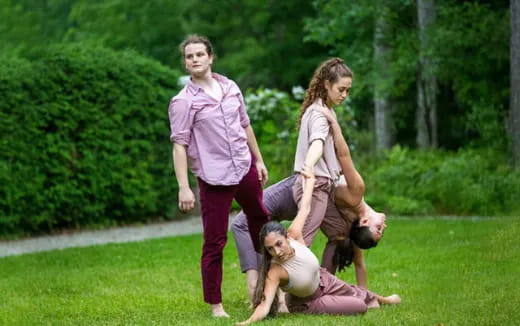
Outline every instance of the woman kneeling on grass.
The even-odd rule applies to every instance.
[[[287,231],[279,222],[270,222],[264,225],[260,232],[260,243],[262,243],[262,260],[254,300],[255,309],[250,318],[237,324],[243,325],[262,320],[268,315],[274,316],[277,310],[277,292],[278,286],[288,294],[288,307],[290,312],[301,312],[313,314],[340,314],[349,315],[363,313],[369,308],[378,308],[380,304],[397,304],[401,302],[400,297],[396,294],[386,297],[380,296],[362,288],[348,284],[329,273],[325,268],[321,268],[317,258],[305,244],[302,235],[302,229],[310,209],[310,205],[315,179],[313,175],[307,171],[301,174],[307,176],[303,181],[304,190],[300,210]]]

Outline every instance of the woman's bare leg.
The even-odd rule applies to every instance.
[[[258,271],[254,269],[250,269],[246,271],[246,277],[248,293],[251,306],[252,308],[253,306],[253,300],[258,278]]]

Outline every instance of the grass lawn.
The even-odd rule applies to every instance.
[[[0,325],[231,325],[249,317],[244,275],[240,272],[235,246],[230,234],[224,260],[223,301],[231,320],[211,319],[207,305],[203,303],[199,265],[202,240],[200,235],[158,239],[135,243],[106,245],[0,258]],[[389,219],[384,241],[376,248],[366,252],[370,290],[383,295],[398,293],[404,301],[400,306],[388,306],[356,317],[328,316],[285,315],[260,323],[264,325],[518,325],[520,321],[520,250],[519,246],[520,220],[511,218],[421,219]],[[325,239],[320,235],[312,248],[320,258]],[[350,268],[338,275],[345,281],[354,282],[354,271]]]

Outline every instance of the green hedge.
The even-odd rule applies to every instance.
[[[172,173],[167,106],[172,95],[177,94],[179,73],[132,52],[120,52],[84,45],[60,45],[32,54],[30,58],[2,57],[0,68],[0,235],[47,232],[54,229],[98,225],[108,225],[174,217],[176,210],[177,185]],[[369,153],[370,137],[358,132],[348,104],[338,113],[358,167],[367,184],[367,201],[377,209],[394,214],[519,214],[520,172],[511,168],[503,154],[490,150],[461,150],[457,153],[440,151],[413,151],[397,146],[379,159]],[[291,174],[297,135],[295,126],[300,104],[285,93],[273,90],[261,89],[245,93],[249,115],[270,174],[270,184]]]
[[[159,217],[172,218],[176,205],[176,183],[172,173],[167,108],[170,98],[178,91],[177,80],[180,74],[130,51],[117,52],[103,48],[77,45],[58,45],[32,55],[33,59],[3,58],[0,64],[0,224],[0,234],[12,234],[46,232],[56,228],[114,224],[144,220]]]

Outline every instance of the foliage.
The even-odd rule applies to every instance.
[[[303,26],[304,18],[309,16],[314,12],[310,1],[291,0],[279,1],[269,1],[243,0],[222,2],[190,1],[184,26],[184,32],[195,32],[208,35],[216,45],[217,53],[220,57],[216,63],[216,69],[234,78],[244,88],[272,87],[288,90],[294,85],[307,84],[318,61],[326,56],[328,49],[314,42],[302,42],[304,35]],[[239,12],[241,15],[230,15],[231,12]]]
[[[51,42],[95,42],[114,49],[132,49],[167,64],[179,67],[180,57],[177,46],[187,34],[198,33],[209,36],[215,46],[218,57],[215,68],[235,80],[243,87],[275,87],[287,89],[307,81],[318,59],[325,57],[327,49],[314,42],[303,42],[303,18],[312,14],[311,2],[295,0],[277,1],[258,1],[254,0],[225,2],[196,0],[176,1],[152,0],[147,1],[129,0],[92,1],[84,0],[0,0],[0,49],[24,51],[33,47],[44,47]],[[241,15],[229,15],[238,11]]]
[[[444,5],[439,8],[438,23],[433,35],[434,43],[433,51],[439,63],[438,78],[445,87],[449,87],[454,94],[451,105],[444,102],[445,108],[440,107],[443,118],[449,116],[457,117],[458,113],[453,111],[454,105],[462,109],[462,116],[456,128],[462,129],[465,134],[464,141],[473,142],[480,146],[487,146],[501,149],[506,148],[506,137],[504,119],[509,102],[509,41],[510,37],[508,13],[509,9],[507,3],[483,4],[476,2],[464,2],[460,4],[453,1],[445,1]]]
[[[297,99],[302,95],[299,88],[295,88],[292,96],[282,91],[273,89],[249,89],[246,93],[245,98],[251,123],[254,129],[263,156],[269,170],[271,182],[276,182],[292,174],[298,133],[296,123],[301,109],[301,104]],[[369,134],[358,128],[358,124],[349,97],[343,104],[335,109],[338,120],[349,143],[350,149],[354,153],[370,151],[371,138]]]
[[[178,1],[151,0],[145,2],[134,0],[89,1],[85,0],[0,0],[0,151],[0,234],[23,229],[29,232],[50,230],[59,227],[118,223],[172,215],[176,183],[171,176],[165,109],[168,100],[175,92],[178,74],[140,56],[136,52],[180,68],[180,60],[176,45],[189,33],[207,34],[214,43],[217,55],[214,69],[237,81],[247,91],[248,111],[273,183],[291,173],[297,134],[294,127],[300,102],[273,88],[288,90],[295,85],[306,85],[319,62],[327,56],[342,56],[354,72],[352,95],[337,113],[355,160],[368,184],[367,197],[371,203],[404,214],[430,213],[471,214],[518,213],[513,199],[518,193],[518,174],[509,168],[500,152],[508,148],[504,122],[509,102],[509,1],[436,0],[437,20],[429,31],[433,46],[419,53],[415,0],[375,1],[366,0],[260,1],[253,0],[222,2],[194,0]],[[436,63],[435,75],[439,84],[438,105],[440,148],[457,151],[416,152],[397,147],[380,160],[373,156],[373,91],[375,87],[388,88],[392,96],[394,131],[401,146],[415,146],[416,83],[419,54],[428,54]],[[388,22],[384,41],[392,48],[387,64],[391,73],[382,85],[375,75],[373,55],[375,19],[381,16]],[[64,41],[82,44],[48,48],[50,44]],[[99,46],[115,49],[131,49],[135,52],[112,52]]]
[[[117,52],[99,47],[64,45],[50,48],[37,56],[39,60],[31,61],[21,58],[5,58],[0,65],[0,132],[2,138],[0,148],[0,234],[8,233],[49,231],[55,228],[147,220],[152,217],[171,217],[175,185],[172,176],[166,107],[175,90],[178,74],[151,60],[141,57],[134,52]]]
[[[276,182],[292,174],[296,147],[297,134],[296,127],[296,123],[299,112],[299,104],[292,99],[287,93],[276,90],[268,89],[261,89],[253,90],[249,89],[245,95],[245,101],[247,105],[247,111],[265,162],[268,169],[270,182]]]
[[[246,319],[250,314],[244,273],[240,271],[234,242],[230,240],[224,251],[223,303],[231,318],[217,320],[211,317],[208,305],[203,302],[199,267],[202,235],[190,235],[123,244],[113,244],[0,258],[0,325],[230,325]],[[398,293],[404,301],[399,306],[370,309],[366,314],[357,316],[314,316],[303,314],[283,314],[259,325],[437,325],[514,325],[520,318],[518,307],[520,300],[515,287],[520,271],[520,252],[517,248],[520,225],[518,220],[509,218],[461,219],[400,219],[390,218],[384,239],[377,247],[366,252],[365,258],[369,277],[368,288],[376,293],[386,295]],[[326,241],[320,233],[313,243],[312,250],[320,257]],[[354,272],[351,267],[337,276],[350,283],[355,282]]]
[[[0,51],[5,52],[15,52],[22,53],[28,51],[34,48],[44,47],[51,43],[59,41],[63,38],[70,25],[67,18],[74,1],[68,0],[0,0]]]
[[[510,215],[520,213],[520,207],[516,199],[520,194],[520,174],[509,166],[503,153],[490,149],[462,149],[457,152],[449,151],[414,151],[398,145],[381,158],[368,154],[371,140],[367,133],[359,130],[349,99],[345,104],[336,109],[345,136],[353,153],[354,159],[367,184],[366,200],[376,208],[395,214],[414,215],[435,214],[433,213],[464,215],[473,214],[488,215],[503,214]],[[274,183],[284,178],[292,173],[297,136],[295,123],[299,110],[299,104],[286,93],[268,89],[261,89],[254,91],[248,90],[245,97],[248,107],[248,112],[270,174],[270,182]]]
[[[165,64],[175,63],[176,69],[179,61],[177,46],[183,39],[185,32],[182,28],[187,7],[189,1],[175,1],[153,0],[145,1],[113,0],[100,2],[84,0],[74,0],[73,4],[67,19],[71,25],[63,37],[63,41],[94,41],[115,49],[134,49],[145,55],[160,61]]]
[[[413,2],[405,0],[376,2],[365,0],[355,2],[336,0],[329,1],[315,0],[314,5],[316,12],[316,16],[306,20],[306,40],[311,40],[332,48],[331,54],[342,57],[354,73],[353,89],[351,93],[353,106],[355,110],[356,118],[360,123],[360,127],[371,128],[373,112],[367,108],[373,108],[373,93],[376,86],[386,90],[393,95],[394,112],[396,124],[395,129],[399,129],[399,125],[403,125],[414,106],[414,97],[409,95],[409,89],[415,86],[415,69],[418,58],[416,54],[417,50],[417,34],[414,27],[410,22],[415,22]],[[389,55],[388,70],[392,73],[385,77],[382,85],[381,79],[376,76],[373,47],[374,28],[376,18],[382,15],[389,23],[389,28],[385,30],[384,40],[393,50]]]
[[[504,119],[508,105],[509,73],[509,42],[508,5],[507,1],[492,2],[482,1],[461,1],[445,0],[436,2],[437,21],[428,32],[433,40],[432,47],[424,50],[436,63],[437,70],[428,72],[435,75],[439,84],[438,114],[440,146],[444,148],[457,149],[472,143],[479,147],[489,146],[502,150],[506,148],[506,135],[504,127]],[[372,106],[373,90],[376,86],[388,88],[392,96],[393,125],[399,144],[415,145],[415,122],[416,100],[416,85],[419,45],[415,1],[406,0],[374,2],[368,1],[314,0],[316,15],[306,20],[306,38],[332,48],[332,54],[343,57],[355,73],[352,96],[357,118],[363,128],[371,128],[373,113],[365,109]],[[385,41],[391,50],[387,64],[391,74],[385,79],[388,83],[381,85],[375,75],[373,55],[373,39],[375,19],[383,15],[389,26],[385,31]]]
[[[244,88],[276,88],[288,91],[293,85],[307,85],[314,69],[323,58],[334,55],[343,57],[355,73],[351,104],[360,130],[373,132],[373,91],[375,87],[388,89],[392,95],[393,128],[399,144],[414,146],[415,140],[416,85],[419,54],[428,54],[436,64],[435,75],[439,84],[438,112],[440,148],[457,149],[465,146],[506,148],[507,140],[504,125],[509,99],[509,36],[508,1],[452,0],[436,0],[437,20],[429,31],[432,47],[421,52],[418,41],[416,0],[370,1],[313,0],[259,1],[254,0],[221,2],[196,0],[176,1],[152,0],[144,2],[135,0],[88,1],[84,0],[0,0],[0,51],[29,52],[55,42],[71,41],[96,43],[115,49],[132,49],[174,67],[181,67],[177,45],[189,33],[206,34],[213,40],[218,58],[214,68],[235,80]],[[385,31],[385,41],[391,49],[387,63],[390,76],[381,81],[375,76],[373,53],[374,26],[376,17],[384,17],[389,24]],[[241,12],[230,16],[229,12]]]
[[[508,165],[504,155],[493,150],[480,150],[464,149],[455,153],[439,151],[412,151],[406,148],[396,146],[385,154],[383,159],[371,163],[362,173],[367,184],[367,201],[378,209],[383,209],[394,214],[435,214],[433,213],[464,215],[470,214],[477,215],[513,215],[520,213],[520,206],[518,200],[520,193],[520,171],[515,170]]]

